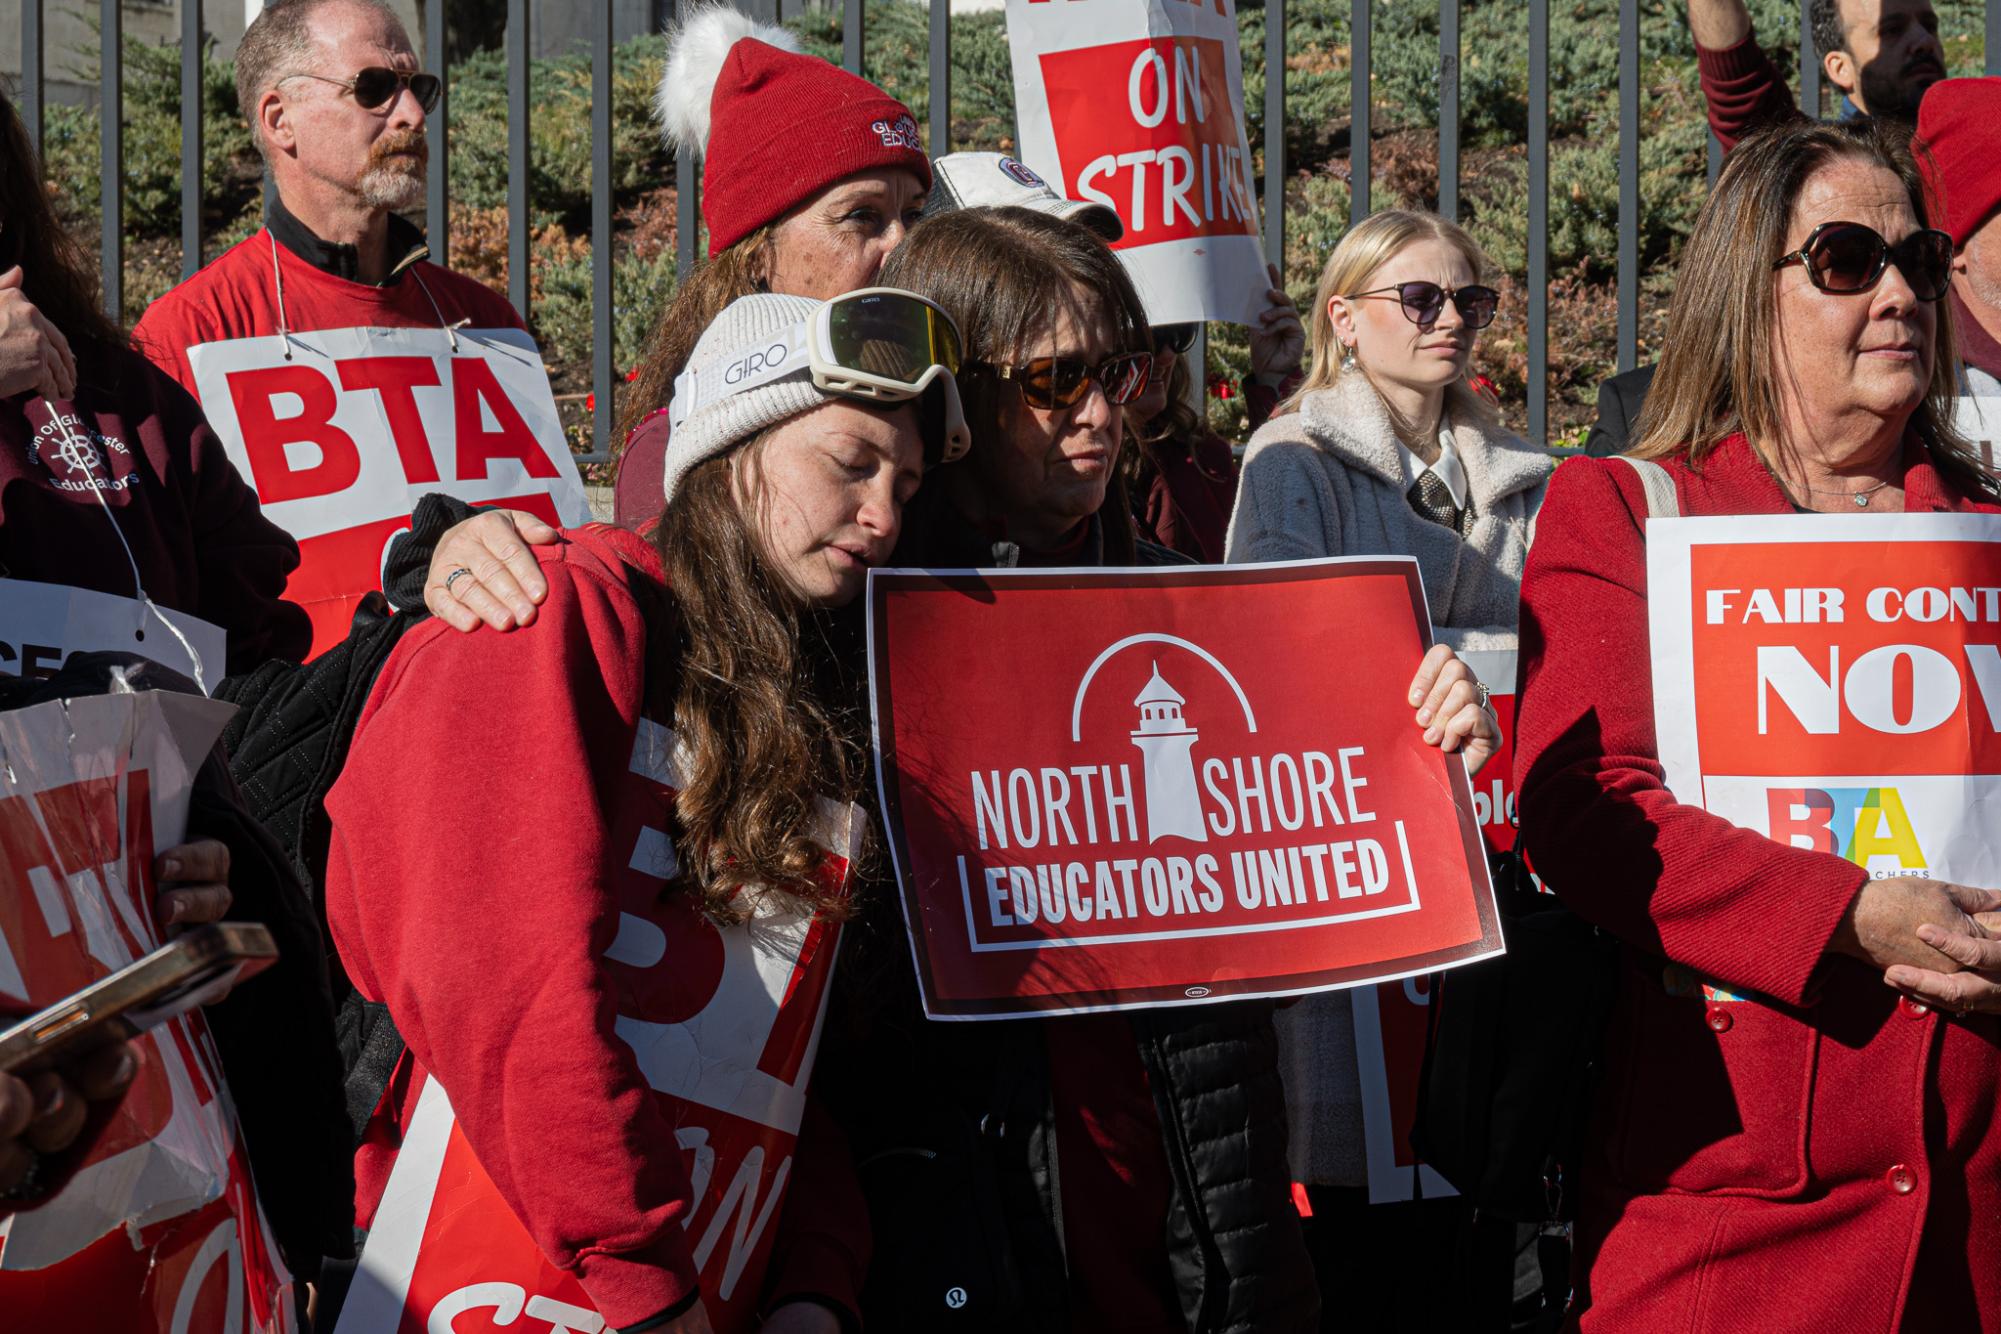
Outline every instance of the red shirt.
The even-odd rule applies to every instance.
[[[152,303],[133,330],[134,343],[192,394],[198,394],[187,356],[188,348],[219,340],[269,336],[280,333],[278,284],[282,275],[284,328],[292,332],[357,327],[438,327],[465,319],[476,328],[525,328],[511,304],[483,284],[422,259],[408,265],[396,279],[383,287],[355,281],[324,271],[277,242],[266,227],[225,252],[193,276]]]
[[[1637,1332],[1740,1327],[1763,1311],[1798,1329],[2001,1331],[2001,1018],[1952,1020],[1901,1004],[1875,970],[1825,952],[1867,872],[1836,855],[1786,846],[1675,799],[1664,785],[1654,725],[1644,532],[1647,510],[1638,475],[1616,459],[1566,461],[1552,478],[1524,578],[1515,763],[1522,839],[1542,878],[1578,912],[1632,946],[1605,1046],[1606,1065],[1577,1238],[1591,1298],[1581,1329]],[[1681,458],[1661,461],[1676,480],[1685,515],[1791,514],[1792,505],[1743,437],[1733,437],[1693,472]],[[2001,510],[1957,495],[1910,443],[1904,480],[1908,513]],[[1744,997],[1721,1005],[1665,984],[1662,958]]]
[[[1186,1334],[1167,1257],[1166,1225],[1172,1186],[1160,1122],[1131,1024],[1122,1013],[1053,1018],[1045,1021],[1065,1251],[1070,1275],[1072,1327],[1079,1331],[1120,1331],[1124,1334]]]

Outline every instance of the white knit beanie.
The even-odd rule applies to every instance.
[[[839,397],[815,387],[802,359],[799,374],[720,397],[704,391],[684,420],[676,410],[665,455],[664,494],[670,502],[680,481],[696,466],[745,442],[767,428]],[[753,294],[736,299],[714,319],[700,337],[682,373],[703,385],[723,387],[722,377],[741,359],[772,355],[783,343],[779,336],[811,319],[822,303],[807,298],[772,294]],[[682,381],[677,379],[676,398],[682,395]]]

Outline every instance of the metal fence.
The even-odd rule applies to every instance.
[[[592,129],[593,393],[606,410],[593,413],[592,449],[580,463],[609,459],[616,380],[613,342],[612,0],[586,0],[592,16]],[[1528,437],[1539,441],[1546,435],[1548,350],[1547,198],[1549,185],[1548,58],[1550,0],[1529,0],[1528,175]],[[1635,366],[1639,323],[1640,0],[1620,0],[1617,291],[1617,367],[1623,371]],[[509,298],[525,320],[529,315],[530,0],[507,0]],[[116,318],[123,296],[122,0],[99,0],[103,48],[100,77],[103,302]],[[182,247],[184,279],[202,264],[201,224],[203,0],[181,0]],[[1439,212],[1457,215],[1459,158],[1460,0],[1439,0]],[[1370,0],[1351,0],[1351,222],[1370,212]],[[950,12],[946,0],[930,0],[928,146],[933,157],[951,151]],[[22,67],[20,108],[39,151],[45,101],[44,0],[21,0]],[[431,60],[447,87],[431,117],[427,223],[432,236],[448,235],[449,72]],[[1282,133],[1266,136],[1264,187],[1266,253],[1284,271],[1286,145]],[[1285,125],[1285,0],[1265,0],[1266,16],[1266,127]],[[699,162],[685,149],[674,164],[678,198],[677,272],[686,273],[697,260]],[[1820,105],[1820,69],[1804,0],[1799,31],[1800,102],[1808,108]],[[842,0],[845,68],[861,72],[866,40],[863,0]],[[2001,74],[2001,0],[1986,0],[1985,72]],[[424,51],[446,50],[446,4],[431,0],[425,12]],[[759,19],[777,21],[777,0],[750,0],[740,6]],[[1713,181],[1722,153],[1712,138],[1708,168]]]

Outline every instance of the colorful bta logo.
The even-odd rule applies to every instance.
[[[1781,843],[1837,854],[1865,868],[1877,857],[1893,857],[1907,870],[1923,871],[1929,867],[1898,789],[1892,788],[1775,788],[1768,790],[1769,836]]]

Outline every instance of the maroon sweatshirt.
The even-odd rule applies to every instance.
[[[267,519],[190,394],[136,353],[121,348],[84,367],[74,400],[52,403],[31,394],[0,400],[0,575],[134,597],[133,560],[149,595],[159,606],[193,615],[222,628],[227,634],[227,671],[241,673],[270,658],[301,659],[311,632],[305,611],[283,599],[287,578],[300,562],[296,543]],[[113,521],[133,553],[131,562],[111,527]],[[0,662],[0,671],[21,671],[16,663]]]

